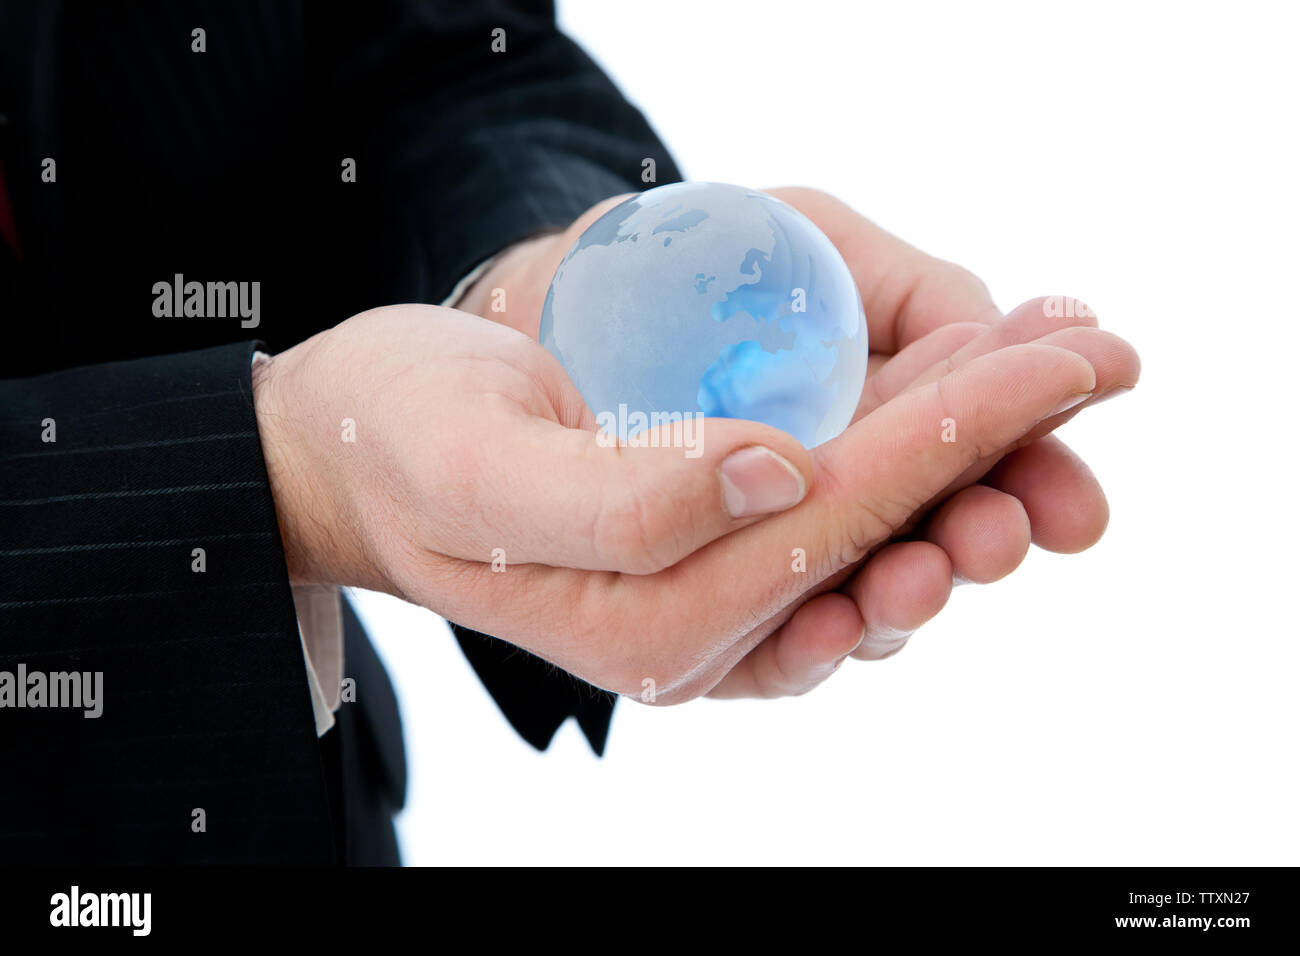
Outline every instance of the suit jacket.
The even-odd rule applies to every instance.
[[[357,703],[343,703],[334,728],[317,740],[294,611],[251,400],[250,359],[258,341],[277,352],[366,308],[398,302],[440,302],[462,275],[512,242],[568,223],[600,198],[641,187],[642,160],[655,159],[660,182],[678,173],[646,122],[590,60],[556,29],[550,2],[373,0],[344,6],[289,0],[147,1],[125,4],[0,1],[0,150],[22,251],[0,250],[0,671],[103,673],[103,716],[86,719],[78,709],[0,708],[0,862],[393,863],[398,857],[390,819],[403,802],[405,771],[399,718],[390,685],[356,618],[345,609],[345,675],[357,681]],[[613,698],[496,639],[456,627],[458,641],[512,724],[541,749],[565,718],[575,715],[597,751],[603,749]],[[156,317],[155,283],[183,281],[260,283],[260,319]],[[194,571],[193,549],[204,548],[206,571]]]

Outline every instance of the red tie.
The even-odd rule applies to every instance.
[[[21,260],[22,254],[18,239],[17,227],[5,180],[3,166],[0,164],[0,235],[13,250],[16,257]]]

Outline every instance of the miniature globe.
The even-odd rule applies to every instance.
[[[583,232],[558,267],[545,300],[539,340],[563,365],[604,431],[627,443],[641,430],[688,416],[741,418],[763,422],[786,431],[811,448],[840,434],[849,425],[860,397],[867,368],[868,336],[861,300],[847,265],[827,237],[800,212],[771,196],[739,186],[713,183],[681,183],[650,189],[612,208]]]

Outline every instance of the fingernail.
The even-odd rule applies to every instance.
[[[1094,405],[1100,404],[1116,397],[1133,391],[1135,386],[1119,386],[1105,392],[1094,401]]]
[[[1046,417],[1051,418],[1079,405],[1091,398],[1093,393],[1089,392],[1084,394],[1072,396],[1066,399],[1049,413]]]
[[[877,655],[876,659],[881,660],[889,658],[895,655],[905,647],[909,641],[910,635],[894,643],[884,645],[882,652]]]
[[[881,624],[877,624],[869,629],[869,639],[875,652],[874,659],[881,659],[891,656],[900,650],[908,643],[914,632]]]
[[[734,452],[722,462],[720,476],[726,509],[731,516],[737,518],[782,511],[798,503],[805,496],[806,488],[803,476],[791,462],[763,446],[750,446]]]

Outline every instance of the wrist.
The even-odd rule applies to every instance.
[[[453,307],[508,326],[536,339],[541,310],[550,280],[567,247],[561,243],[567,233],[553,232],[534,237],[512,245],[499,255]]]
[[[276,356],[262,358],[252,366],[252,391],[258,430],[287,567],[291,583],[375,587],[381,586],[366,569],[358,544],[338,518],[347,511],[337,500],[333,487],[341,462],[320,467],[321,450],[331,438],[338,440],[341,423],[333,423],[305,379],[308,370],[302,369],[302,353],[317,341],[312,339]]]
[[[610,197],[592,206],[565,229],[547,233],[519,242],[505,250],[454,307],[515,329],[537,340],[541,315],[550,282],[568,250],[583,232],[602,215],[634,194],[627,193]]]
[[[258,431],[284,553],[291,581],[295,584],[308,582],[304,562],[306,550],[300,541],[297,516],[302,511],[297,502],[298,494],[293,470],[288,461],[288,440],[279,391],[279,379],[285,357],[258,356],[252,368],[252,392]]]

